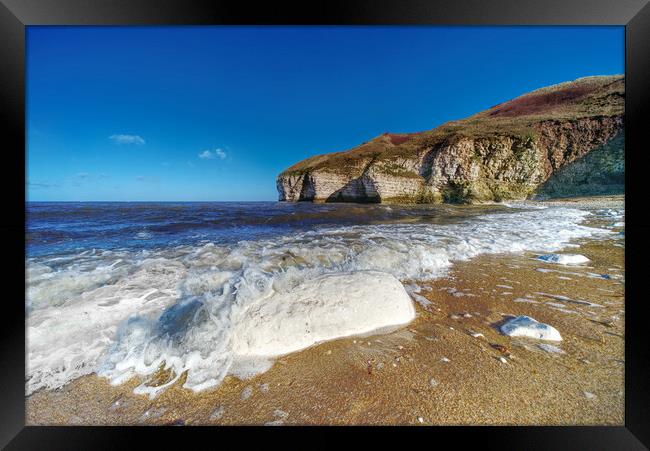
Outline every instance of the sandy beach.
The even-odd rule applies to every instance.
[[[587,264],[572,266],[542,262],[532,253],[482,255],[468,261],[455,262],[447,277],[420,284],[420,302],[416,303],[417,317],[413,322],[393,332],[362,337],[350,337],[327,342],[277,359],[270,370],[245,381],[228,375],[219,387],[198,393],[182,388],[184,377],[154,399],[132,392],[142,381],[135,378],[121,385],[112,386],[107,379],[92,375],[82,377],[54,391],[39,390],[26,399],[27,425],[91,424],[96,425],[163,424],[186,425],[305,425],[309,424],[428,425],[484,424],[507,425],[622,425],[624,421],[624,249],[617,239],[585,239],[574,242],[581,247],[563,251],[579,253],[591,259]],[[562,334],[562,342],[550,342],[502,335],[498,328],[506,319],[523,314],[555,327]],[[603,208],[623,208],[623,196],[543,202]],[[161,384],[170,377],[161,371],[148,384]]]

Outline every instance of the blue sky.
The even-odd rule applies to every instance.
[[[275,178],[284,168],[311,155],[349,149],[384,132],[414,132],[433,128],[447,121],[461,118],[539,87],[591,75],[619,74],[624,72],[624,27],[402,27],[27,27],[27,195],[29,201],[148,200],[277,200]]]

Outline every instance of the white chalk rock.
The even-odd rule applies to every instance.
[[[579,254],[545,254],[537,257],[538,259],[549,263],[553,263],[565,265],[581,264],[591,261],[586,257]]]
[[[553,341],[562,341],[560,333],[553,327],[543,323],[541,323],[528,316],[518,316],[504,323],[500,328],[502,333],[509,336],[525,337]]]
[[[247,310],[233,337],[233,351],[236,356],[260,356],[269,357],[282,355],[306,348],[317,343],[342,337],[367,333],[392,326],[407,324],[415,318],[415,309],[410,297],[400,282],[391,274],[375,271],[360,271],[324,275],[303,283],[288,293],[276,293],[258,301]]]

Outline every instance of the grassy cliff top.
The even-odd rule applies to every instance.
[[[315,170],[331,170],[337,172],[355,172],[372,161],[390,160],[414,157],[420,149],[433,146],[439,143],[464,137],[473,138],[487,138],[497,135],[529,136],[534,134],[534,125],[545,121],[574,121],[582,118],[623,115],[625,88],[623,75],[586,77],[542,88],[497,105],[464,119],[448,122],[432,130],[414,133],[385,133],[352,149],[344,151],[314,156],[301,161],[286,169],[281,175],[299,174]]]

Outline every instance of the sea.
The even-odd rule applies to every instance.
[[[291,311],[307,308],[294,293],[321,277],[342,274],[381,273],[399,280],[415,302],[419,302],[418,285],[445,276],[454,263],[485,254],[576,252],[580,240],[588,238],[624,240],[624,210],[521,202],[474,206],[256,202],[27,202],[26,207],[26,292],[25,303],[27,338],[26,393],[57,389],[82,375],[97,374],[117,385],[135,376],[145,379],[163,369],[171,369],[169,381],[153,386],[143,383],[135,391],[155,396],[186,373],[185,387],[198,391],[218,386],[225,376],[249,377],[269,369],[273,355],[237,355],[238,331],[255,319],[252,315],[267,298],[296,303],[283,311],[276,334],[286,334],[293,329]],[[352,281],[335,286],[338,297],[359,291]],[[350,328],[340,331],[341,336],[354,332]],[[340,281],[372,280],[349,277]],[[310,317],[303,312],[295,318]]]

